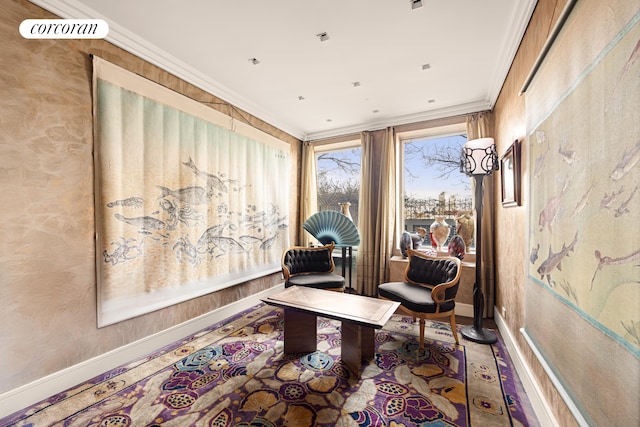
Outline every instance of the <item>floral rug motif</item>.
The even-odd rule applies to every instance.
[[[456,346],[448,324],[427,321],[424,352],[418,349],[418,326],[409,317],[394,315],[383,329],[376,331],[376,352],[373,360],[363,362],[359,378],[347,370],[340,360],[340,322],[318,317],[318,351],[308,354],[283,355],[283,317],[280,309],[260,304],[233,317],[164,348],[145,358],[121,367],[1,420],[1,426],[83,426],[101,427],[154,426],[261,427],[284,426],[300,427],[315,426],[367,427],[378,426],[400,427],[419,426],[538,426],[529,403],[500,340],[495,345],[484,345],[462,340],[460,346]]]

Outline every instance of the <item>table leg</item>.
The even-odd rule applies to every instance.
[[[316,351],[317,345],[317,319],[316,315],[304,313],[297,310],[284,308],[284,354],[295,353],[310,353]]]
[[[355,374],[359,374],[362,363],[362,360],[373,358],[375,351],[375,329],[370,327],[363,326],[347,321],[342,321],[342,335],[341,354],[343,363]]]

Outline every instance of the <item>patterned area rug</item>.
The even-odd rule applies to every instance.
[[[376,332],[376,352],[374,360],[363,363],[359,378],[349,372],[340,361],[340,322],[318,318],[318,350],[312,354],[283,355],[282,310],[261,304],[135,362],[99,376],[88,382],[0,420],[0,426],[164,426],[202,426],[215,427],[238,426],[345,426],[538,426],[537,422],[501,341],[493,345],[481,345],[464,340],[456,347],[448,325],[438,322],[427,322],[424,352],[418,349],[418,326],[409,317],[394,315],[384,328]]]

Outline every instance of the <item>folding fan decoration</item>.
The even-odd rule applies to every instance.
[[[302,227],[321,243],[325,245],[334,242],[336,247],[343,246],[358,246],[360,242],[359,234],[355,225],[348,217],[337,211],[326,210],[315,213],[304,222]]]

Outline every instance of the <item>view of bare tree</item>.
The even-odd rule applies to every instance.
[[[350,209],[350,213],[355,223],[357,223],[358,215],[360,180],[360,148],[351,150],[336,151],[318,154],[317,158],[318,164],[318,210],[332,210],[339,211],[339,204],[347,202],[351,204]]]
[[[416,196],[407,192],[404,196],[405,220],[431,220],[437,214],[452,218],[459,212],[472,209],[470,181],[460,170],[461,145],[466,141],[466,135],[455,138],[441,138],[435,144],[426,139],[421,139],[405,143],[404,148],[405,180],[425,181],[425,171],[430,171],[430,184],[438,187],[437,181],[456,181],[464,189],[463,194],[447,194],[443,191],[436,197]],[[319,153],[317,157],[318,165],[318,209],[323,210],[339,210],[339,203],[349,202],[351,215],[357,223],[358,215],[358,202],[360,186],[360,162],[361,150],[357,148]]]
[[[405,143],[405,165],[415,163],[414,160],[418,159],[423,168],[433,168],[439,172],[438,179],[448,180],[454,179],[465,185],[465,190],[470,190],[470,181],[464,174],[460,173],[460,169],[461,149],[459,144],[455,143],[434,145],[430,144],[423,144],[424,140],[418,140]],[[420,175],[417,171],[409,169],[405,166],[405,171],[407,175],[413,179],[419,179]]]

